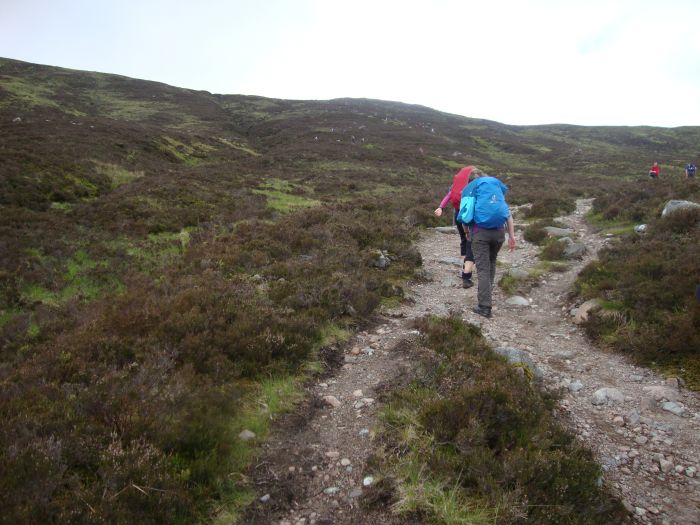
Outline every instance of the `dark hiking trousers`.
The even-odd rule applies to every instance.
[[[478,305],[484,307],[492,308],[492,289],[494,284],[496,269],[496,263],[497,255],[505,240],[505,229],[486,229],[476,228],[477,231],[472,235],[472,249],[477,270],[478,288],[477,294],[478,300]]]
[[[458,210],[455,210],[455,215],[454,224],[456,225],[460,239],[460,252],[463,257],[465,257],[464,261],[470,261],[474,262],[474,260],[471,245],[471,241],[468,240],[465,233],[465,226],[462,224],[456,221]]]
[[[454,223],[456,225],[460,238],[460,252],[463,257],[463,263],[469,261],[474,262],[474,257],[471,245],[471,241],[467,239],[465,231],[465,226],[456,220],[458,212],[458,210],[455,210]],[[463,280],[472,280],[472,272],[464,273],[464,266],[462,266],[462,271],[461,275]]]

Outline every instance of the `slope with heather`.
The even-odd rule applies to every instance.
[[[441,113],[424,107],[374,100],[293,101],[200,92],[115,75],[75,71],[0,58],[0,341],[2,501],[5,521],[192,522],[242,505],[252,494],[239,482],[256,444],[265,437],[271,417],[286,409],[278,392],[300,393],[299,384],[332,361],[335,348],[368,322],[378,307],[399,303],[421,258],[413,244],[416,226],[438,224],[431,214],[458,167],[475,163],[511,185],[511,201],[556,211],[568,207],[576,196],[606,193],[634,182],[654,159],[670,174],[692,156],[700,128],[593,128],[561,125],[517,127]],[[258,437],[251,442],[236,440],[239,431],[254,428]]]

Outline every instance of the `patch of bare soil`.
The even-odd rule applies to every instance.
[[[489,321],[470,312],[476,301],[476,288],[461,289],[457,236],[429,230],[418,243],[428,281],[413,284],[409,292],[411,300],[382,318],[374,330],[358,334],[344,350],[344,362],[334,375],[309,388],[309,400],[294,414],[282,420],[251,473],[261,498],[250,509],[242,522],[256,524],[302,525],[380,523],[388,525],[413,523],[413,517],[397,517],[389,509],[368,511],[360,505],[361,497],[373,486],[365,467],[374,446],[372,440],[383,391],[411,377],[413,359],[421,350],[411,321],[426,314],[446,315],[455,312],[469,322],[480,325],[494,347],[512,347],[529,352],[543,374],[544,387],[562,393],[557,414],[561,422],[596,454],[605,471],[605,480],[620,494],[637,523],[687,525],[700,523],[700,404],[697,394],[683,390],[676,382],[594,346],[573,321],[567,295],[577,274],[608,240],[596,235],[583,221],[591,201],[579,201],[576,212],[561,219],[587,248],[589,253],[563,273],[547,273],[528,295],[528,306],[509,305],[500,289],[495,290],[493,316]],[[499,273],[512,266],[527,270],[537,265],[537,247],[523,241],[518,233],[519,249],[509,253],[505,247],[499,255]]]

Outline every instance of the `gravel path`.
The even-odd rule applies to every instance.
[[[365,523],[402,524],[408,521],[392,515],[389,509],[368,514],[357,502],[365,486],[372,483],[364,469],[371,452],[379,396],[388,389],[410,377],[412,358],[421,350],[412,320],[423,315],[456,313],[469,322],[480,325],[494,347],[510,347],[529,352],[543,374],[545,387],[563,393],[557,414],[562,423],[595,452],[605,471],[605,479],[615,487],[638,523],[700,525],[700,403],[697,395],[679,388],[678,382],[631,363],[624,357],[595,348],[574,323],[567,297],[577,273],[609,239],[600,238],[582,220],[591,203],[582,199],[572,215],[560,218],[587,248],[589,253],[564,273],[547,273],[526,297],[527,306],[509,305],[500,289],[495,290],[493,318],[488,321],[470,312],[476,301],[476,287],[463,291],[459,277],[458,237],[429,229],[418,242],[428,282],[414,284],[408,291],[410,301],[385,315],[372,331],[358,334],[344,350],[344,362],[333,376],[309,389],[309,400],[293,415],[285,419],[266,445],[253,475],[262,500],[253,506],[243,523],[293,525],[356,524]],[[522,241],[518,232],[519,247],[515,252],[501,251],[499,273],[512,266],[526,270],[536,265],[538,248]]]

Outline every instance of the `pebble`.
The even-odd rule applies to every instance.
[[[633,426],[637,425],[640,421],[640,416],[637,410],[633,410],[628,413],[626,417],[629,424]]]
[[[328,405],[334,408],[337,408],[341,406],[341,403],[335,396],[329,395],[325,396],[323,396],[323,401]]]
[[[660,470],[664,473],[666,473],[670,472],[673,468],[674,467],[673,462],[666,460],[661,460],[659,463]]]
[[[616,426],[621,427],[625,425],[624,418],[621,416],[615,416],[613,420],[613,424]]]
[[[328,451],[325,453],[326,457],[327,457],[331,459],[337,459],[340,455],[340,453],[336,451]]]
[[[349,493],[349,497],[354,499],[360,497],[362,494],[362,489],[360,488],[355,488]]]
[[[596,406],[608,404],[620,403],[624,402],[624,396],[621,391],[615,388],[611,388],[601,388],[595,391],[591,398],[591,403]]]
[[[340,489],[338,487],[332,486],[334,487],[329,487],[323,490],[324,494],[329,495],[333,495],[337,493]]]
[[[249,430],[246,429],[239,433],[238,438],[242,441],[249,441],[255,438],[257,435],[253,432]]]
[[[568,388],[571,393],[576,393],[583,389],[583,384],[580,380],[576,380],[574,381],[568,385]]]
[[[683,416],[685,413],[685,409],[676,403],[671,401],[669,401],[662,404],[662,408],[667,411],[672,413],[677,416]]]
[[[640,435],[635,438],[635,442],[640,445],[643,445],[647,443],[648,442],[648,438]]]
[[[350,459],[346,458],[342,458],[340,463],[341,463],[342,466],[347,466],[351,464],[351,463]]]
[[[271,497],[270,494],[265,494],[259,499],[262,503],[266,503],[270,501]]]
[[[374,482],[374,478],[371,476],[366,476],[363,480],[363,486],[365,486],[365,487],[369,486]]]
[[[363,397],[363,391],[358,389],[353,392],[353,396],[356,397]]]

